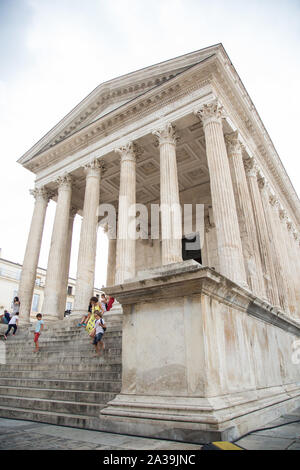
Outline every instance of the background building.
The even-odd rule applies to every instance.
[[[1,257],[1,248],[0,251],[0,311],[2,315],[4,308],[11,312],[12,306],[13,298],[18,295],[19,285],[22,269],[22,265],[9,260],[7,260]],[[42,313],[42,308],[44,297],[44,289],[47,270],[39,267],[38,266],[30,314],[34,318],[37,313]],[[76,279],[69,277],[67,289],[67,296],[65,310],[72,310],[73,308],[74,299],[76,288]],[[99,289],[95,288],[94,293],[98,297],[101,292]]]

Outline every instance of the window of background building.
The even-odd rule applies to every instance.
[[[72,295],[72,288],[73,290],[72,286],[68,286],[68,292],[67,290],[68,295]]]
[[[40,295],[36,294],[33,295],[32,307],[32,311],[34,312],[38,312],[39,303]]]
[[[66,305],[66,310],[72,310],[72,302],[67,302]]]

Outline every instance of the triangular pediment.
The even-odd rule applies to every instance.
[[[36,155],[41,153],[68,138],[80,130],[109,113],[126,104],[154,88],[159,86],[190,68],[218,51],[223,46],[219,44],[204,49],[172,59],[116,78],[101,84],[94,90],[69,113],[34,146],[19,159],[19,163],[24,164]]]

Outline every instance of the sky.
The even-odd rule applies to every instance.
[[[222,43],[257,109],[296,191],[300,194],[299,106],[300,94],[300,0],[166,0],[0,0],[0,206],[0,246],[3,258],[22,264],[33,210],[34,201],[28,190],[34,187],[35,176],[16,162],[20,157],[101,82],[162,61],[218,43]],[[97,288],[106,284],[107,238],[99,229],[95,281]],[[39,265],[46,269],[56,205],[52,200],[48,206]],[[70,275],[75,278],[81,219],[75,216]]]

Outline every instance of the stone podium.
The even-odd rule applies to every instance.
[[[191,260],[141,272],[137,277],[121,285],[107,288],[106,293],[115,296],[123,306],[122,383],[122,392],[101,411],[101,428],[118,432],[130,432],[146,436],[152,436],[199,442],[216,439],[228,440],[240,435],[293,408],[300,394],[300,366],[292,363],[293,344],[300,334],[299,325],[277,313],[269,304],[262,301],[249,291],[211,269]]]

